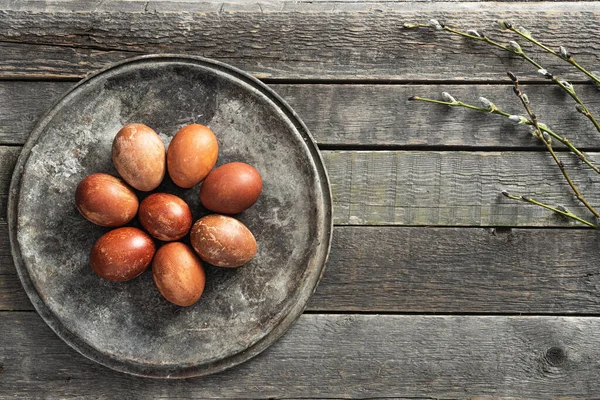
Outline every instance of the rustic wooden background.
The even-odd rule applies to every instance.
[[[583,214],[548,155],[527,130],[502,118],[406,101],[412,95],[438,97],[442,90],[474,103],[482,95],[516,114],[521,112],[504,72],[509,69],[519,75],[540,119],[562,133],[600,163],[599,133],[575,112],[573,102],[518,58],[441,32],[404,30],[403,22],[425,22],[434,17],[465,29],[476,28],[507,42],[512,36],[497,32],[495,20],[507,19],[527,27],[552,47],[566,46],[582,64],[600,70],[600,2],[259,1],[215,2],[183,1],[32,1],[0,0],[0,398],[297,398],[422,398],[509,397],[513,398],[600,397],[600,272],[597,257],[600,235],[537,208],[509,201],[500,195],[501,189],[528,194]],[[19,282],[11,259],[5,214],[9,182],[20,149],[37,120],[76,80],[113,62],[146,53],[192,53],[224,61],[256,75],[284,97],[306,123],[321,147],[332,183],[336,223],[331,255],[322,281],[303,316],[279,342],[258,357],[234,369],[212,376],[181,381],[157,381],[123,375],[92,363],[63,343],[35,313]],[[538,52],[521,41],[548,69],[572,82],[593,111],[600,113],[599,95],[594,87],[559,60]],[[566,153],[560,153],[573,177],[592,203],[600,205],[599,179]]]

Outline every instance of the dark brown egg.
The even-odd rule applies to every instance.
[[[112,147],[112,160],[115,167],[122,178],[133,187],[141,191],[150,191],[155,189],[162,181],[165,174],[166,166],[166,154],[164,145],[157,133],[146,125],[140,124],[128,124],[119,131],[114,139]]]
[[[231,162],[223,165],[213,170],[208,176],[202,184],[200,192],[200,199],[203,205],[208,209],[215,212],[225,214],[236,214],[241,212],[253,205],[260,196],[262,189],[262,180],[260,175],[256,169],[250,165],[240,162]]]
[[[99,238],[92,248],[90,255],[90,263],[92,268],[98,276],[111,281],[126,281],[136,277],[145,271],[150,264],[155,252],[155,246],[151,238],[145,233],[139,229],[130,227],[124,227],[110,231]]]
[[[164,245],[157,251],[152,264],[152,272],[154,281],[160,293],[169,301],[180,306],[189,306],[195,303],[201,296],[204,290],[205,284],[205,273],[201,261],[190,247],[180,242],[172,242]]]
[[[194,249],[203,260],[213,265],[223,267],[238,267],[248,263],[255,255],[257,251],[257,244],[253,235],[247,227],[239,221],[231,217],[217,214],[213,214],[204,217],[196,221],[191,230],[190,237],[191,243]]]
[[[136,195],[131,188],[127,185],[122,180],[110,175],[102,173],[97,173],[84,178],[79,184],[76,190],[75,196],[76,206],[80,213],[88,220],[98,225],[108,227],[117,227],[125,224],[134,218],[137,212],[139,203]]]
[[[140,205],[139,210],[139,220],[143,227],[154,237],[163,241],[172,241],[180,239],[188,233],[192,225],[192,215],[189,207],[186,202],[177,196],[165,193],[155,193],[144,199]]]
[[[205,179],[214,166],[218,156],[218,145],[216,137],[212,131],[208,127],[198,124],[192,124],[186,126],[179,130],[173,138],[168,148],[167,161],[169,174],[173,182],[177,185],[183,188],[190,188]]]

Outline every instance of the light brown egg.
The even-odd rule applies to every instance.
[[[98,225],[108,227],[115,227],[123,225],[127,223],[134,218],[138,210],[139,201],[136,195],[130,187],[120,179],[110,175],[102,173],[97,173],[84,178],[77,187],[75,195],[76,207],[83,216],[90,221]]]
[[[175,195],[164,193],[154,193],[143,200],[139,208],[139,220],[143,227],[154,237],[163,241],[172,241],[180,239],[188,233],[192,224],[192,214],[189,207],[185,201]]]
[[[205,261],[213,265],[221,267],[238,267],[248,263],[255,255],[257,251],[257,244],[253,235],[247,227],[239,221],[231,217],[217,214],[212,214],[199,219],[193,226],[190,233],[190,239],[192,246],[199,256]]]
[[[155,252],[155,246],[151,238],[145,233],[139,229],[131,227],[124,227],[110,231],[99,238],[91,249],[90,258],[90,265],[97,275],[108,280],[121,282],[133,279],[145,271],[150,264]]]
[[[140,124],[128,124],[119,131],[114,139],[112,147],[112,161],[117,171],[124,180],[133,187],[141,191],[149,191],[153,190],[160,185],[164,177],[166,169],[166,154],[164,145],[157,133],[146,125]]]
[[[152,264],[153,279],[160,293],[169,301],[180,306],[189,306],[195,303],[201,296],[204,290],[206,278],[204,270],[201,261],[190,247],[180,242],[173,242],[164,245],[157,251]]]
[[[212,131],[208,127],[198,124],[192,124],[186,126],[179,130],[173,138],[168,149],[167,158],[168,172],[173,182],[177,185],[183,188],[190,188],[202,181],[214,167],[218,156],[218,145],[216,137]]]

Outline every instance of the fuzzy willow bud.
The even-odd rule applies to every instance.
[[[552,139],[548,133],[546,132],[542,132],[542,137],[545,142],[549,144],[553,143],[552,142]]]
[[[483,105],[483,106],[489,110],[493,110],[496,108],[495,104],[486,98],[484,97],[480,97],[479,100]]]
[[[510,29],[512,28],[512,24],[509,22],[503,20],[499,20],[498,23],[501,29]]]
[[[442,24],[436,19],[430,19],[430,26],[435,29],[438,30],[442,30],[443,28]]]
[[[518,29],[519,32],[523,35],[527,37],[531,37],[531,32],[529,31],[525,28],[521,26]]]
[[[567,213],[569,212],[568,209],[567,209],[563,206],[561,205],[559,205],[555,207],[558,211],[563,213]]]
[[[453,96],[446,92],[442,92],[442,97],[444,100],[444,101],[452,103],[457,103],[457,101]]]
[[[559,82],[561,83],[560,84],[564,86],[567,90],[572,91],[573,89],[573,85],[567,81],[563,80]]]
[[[510,120],[519,124],[526,124],[528,121],[529,120],[525,117],[520,115],[511,115],[507,118]]]
[[[479,37],[477,38],[481,38],[484,36],[477,31],[478,30],[471,29],[469,31],[468,29],[466,33],[472,36]]]
[[[507,48],[511,51],[518,54],[522,54],[523,52],[521,46],[515,41],[510,41],[508,44]]]
[[[551,74],[545,69],[540,69],[536,72],[544,77],[548,79],[552,79],[553,78],[552,74]]]

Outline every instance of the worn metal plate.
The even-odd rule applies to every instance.
[[[17,164],[11,185],[9,204],[9,227],[14,260],[24,287],[38,312],[57,334],[85,356],[114,369],[143,376],[175,378],[203,375],[222,370],[248,360],[276,341],[302,312],[322,273],[330,245],[332,221],[330,191],[326,174],[316,146],[305,126],[283,100],[261,82],[232,67],[202,58],[166,55],[141,57],[118,64],[84,80],[62,98],[42,119],[32,133]],[[74,193],[79,180],[94,172],[116,173],[111,162],[111,142],[121,126],[134,122],[144,123],[155,129],[167,145],[179,128],[190,123],[201,123],[213,128],[221,147],[218,165],[233,161],[243,161],[255,165],[264,179],[263,194],[254,206],[238,216],[257,237],[259,252],[251,263],[239,269],[207,268],[207,285],[203,297],[192,307],[178,307],[164,300],[154,286],[150,270],[130,282],[112,283],[97,277],[89,267],[88,258],[92,245],[107,229],[96,226],[81,217],[74,206]],[[187,190],[177,189],[167,178],[159,190],[181,195],[190,205],[196,219],[208,213],[199,204],[197,187]]]

